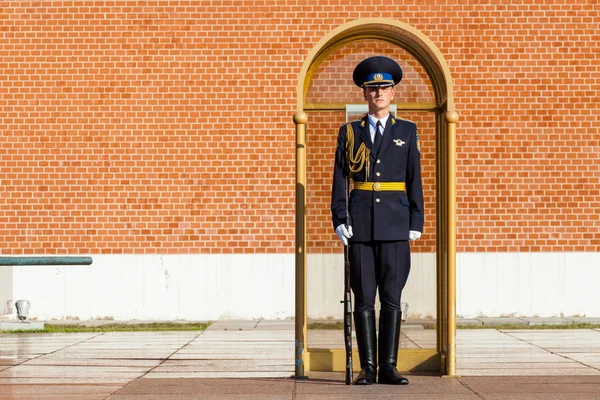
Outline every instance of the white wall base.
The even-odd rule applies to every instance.
[[[6,266],[2,265],[4,266],[0,266],[0,315],[9,315],[13,314],[14,310],[14,304],[15,300],[13,297],[13,266]]]
[[[600,254],[589,252],[573,252],[569,253],[457,253],[457,315],[465,317],[488,316],[492,317],[509,316],[545,317],[560,316],[580,316],[595,317],[600,315],[600,291],[597,286],[600,281]]]
[[[105,318],[120,320],[215,320],[220,318],[265,319],[287,318],[293,315],[294,305],[294,256],[286,254],[256,255],[224,255],[93,255],[93,264],[89,266],[26,266],[14,268],[14,292],[17,297],[27,299],[31,302],[30,316],[45,320],[54,319],[79,318],[83,320]]]
[[[73,318],[86,319],[109,318],[117,320],[212,320],[228,318],[253,319],[281,319],[294,317],[294,254],[212,255],[192,255],[93,255],[93,264],[89,266],[18,266],[0,269],[0,299],[27,299],[31,301],[30,316],[43,320]],[[600,291],[596,290],[600,277],[600,253],[462,253],[457,255],[457,313],[459,317],[540,316],[599,316]],[[339,254],[317,254],[308,256],[308,318],[342,318],[343,257]],[[432,317],[436,315],[435,286],[435,253],[412,254],[412,270],[401,301],[409,303],[409,317]]]

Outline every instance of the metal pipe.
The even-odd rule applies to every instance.
[[[5,266],[28,266],[51,265],[92,265],[92,257],[64,256],[48,256],[26,257],[19,256],[11,257],[4,257],[0,257],[0,265]]]

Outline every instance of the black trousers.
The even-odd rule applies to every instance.
[[[410,246],[408,241],[396,241],[392,242],[351,242],[349,255],[351,268],[350,284],[355,298],[355,312],[374,310],[375,300],[377,291],[379,287],[379,298],[381,305],[381,309],[395,310],[400,311],[401,293],[407,281],[410,270]]]

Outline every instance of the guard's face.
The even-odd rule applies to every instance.
[[[363,92],[365,100],[368,102],[369,110],[370,114],[371,113],[379,111],[384,110],[389,107],[395,96],[394,89],[391,85],[387,87],[366,87]]]

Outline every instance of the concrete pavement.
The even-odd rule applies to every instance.
[[[376,385],[368,387],[344,386],[342,373],[308,372],[309,380],[296,380],[288,378],[293,374],[294,338],[294,322],[288,321],[218,321],[205,331],[177,332],[134,332],[31,334],[0,334],[0,399],[108,399],[112,400],[139,399],[362,399],[366,397],[377,399],[500,399],[570,399],[600,399],[600,329],[558,330],[507,330],[485,329],[457,331],[457,362],[459,378],[445,378],[428,374],[409,374],[410,385],[399,387]],[[401,347],[427,347],[435,343],[435,330],[403,329]],[[310,331],[308,339],[311,347],[343,341],[339,331]]]

